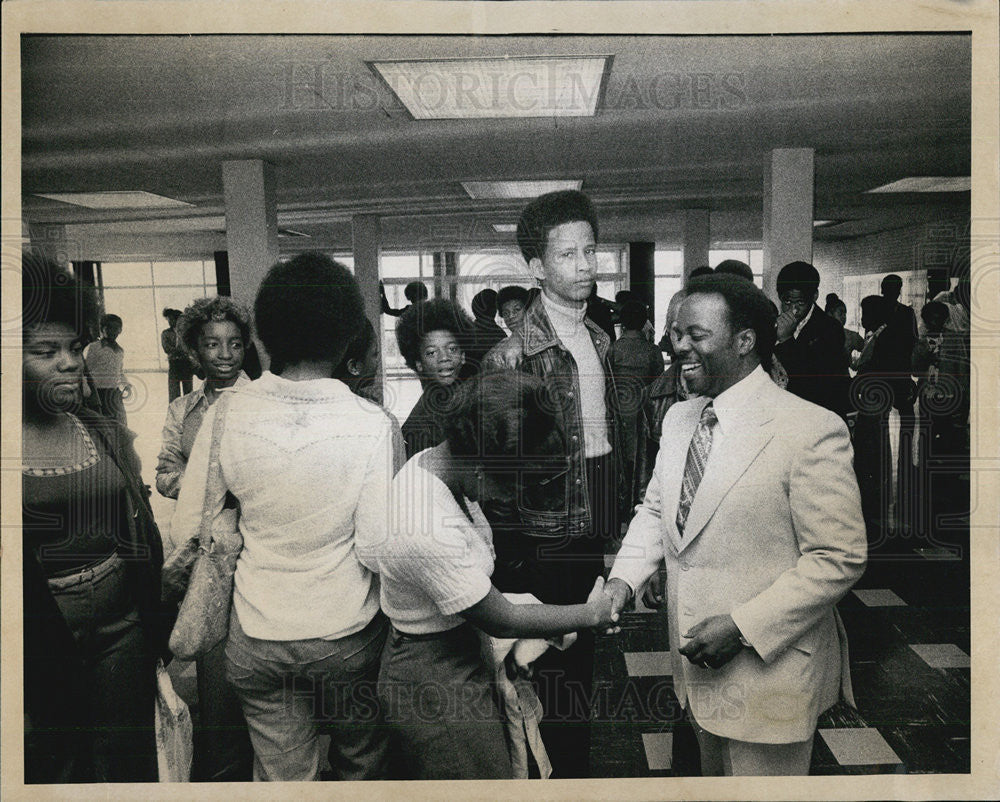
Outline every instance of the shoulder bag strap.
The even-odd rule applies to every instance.
[[[225,489],[219,459],[220,445],[225,427],[225,414],[228,408],[230,392],[222,391],[217,401],[210,448],[209,463],[201,523],[199,531],[199,544],[202,549],[209,552],[212,542],[212,530],[214,505],[213,500],[220,491]]]
[[[160,535],[141,476],[136,474],[131,460],[118,449],[135,448],[124,438],[125,428],[113,420],[104,418],[94,419],[88,416],[78,415],[78,419],[83,423],[89,433],[100,443],[104,453],[116,466],[124,479],[130,507],[126,516],[129,529],[129,547],[132,552],[121,556],[142,559],[159,559],[162,563],[162,545],[159,540]],[[137,516],[143,516],[143,532],[137,524]],[[118,545],[120,554],[123,544],[119,538]],[[150,530],[156,531],[154,536]]]

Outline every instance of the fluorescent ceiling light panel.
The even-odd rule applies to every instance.
[[[473,181],[461,182],[463,188],[472,199],[520,199],[533,198],[546,193],[563,190],[580,190],[582,186],[582,180],[544,180],[540,181]]]
[[[311,235],[292,229],[278,228],[278,236],[281,238],[311,238]]]
[[[415,119],[523,118],[595,115],[609,56],[567,56],[561,57],[426,60],[375,62],[370,63]]]
[[[837,224],[842,221],[834,220],[815,220],[813,223],[814,228],[831,226]]]
[[[946,177],[909,177],[866,191],[870,193],[932,192],[963,192],[971,190],[971,176],[956,176]]]
[[[69,193],[36,193],[37,196],[94,209],[174,208],[192,206],[193,204],[143,191],[110,191],[108,192]]]
[[[517,229],[517,225],[513,223],[505,223],[501,224],[493,224],[494,230],[498,233],[514,233]]]

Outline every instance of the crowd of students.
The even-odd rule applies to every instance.
[[[177,500],[171,527],[175,544],[197,536],[202,520],[236,504],[244,546],[236,567],[229,636],[197,660],[200,725],[195,735],[195,780],[313,780],[328,761],[335,779],[483,778],[588,776],[590,688],[595,634],[615,631],[622,600],[604,589],[604,556],[615,552],[631,510],[645,498],[669,408],[700,394],[674,349],[692,334],[677,327],[688,288],[671,299],[659,346],[645,305],[628,292],[604,302],[578,265],[592,262],[597,223],[584,196],[541,197],[522,217],[521,252],[546,291],[513,286],[477,294],[470,315],[451,300],[429,299],[423,283],[407,286],[408,307],[394,310],[399,351],[424,391],[402,426],[378,404],[379,328],[364,317],[360,288],[348,270],[322,254],[303,254],[274,266],[258,288],[253,316],[226,297],[200,299],[184,310],[165,310],[170,402],[154,484],[158,493]],[[86,288],[48,261],[24,257],[23,416],[26,768],[28,782],[156,780],[152,719],[157,660],[171,661],[166,639],[176,611],[160,601],[162,548],[121,406],[124,377],[120,318],[105,315],[99,339],[83,349],[92,309]],[[819,274],[801,261],[780,271],[771,322],[755,333],[763,376],[850,422],[869,544],[921,521],[906,498],[918,470],[968,454],[968,283],[941,290],[921,311],[925,331],[919,335],[912,309],[898,302],[901,281],[891,275],[861,304],[865,336],[844,329],[846,306],[834,295],[818,308]],[[485,655],[488,637],[538,643],[534,669],[545,752],[524,768],[512,757],[509,710],[497,698],[497,676]],[[729,262],[696,272],[720,277],[691,291],[759,295],[746,264]],[[898,496],[892,500],[888,443],[892,409],[899,415]],[[247,375],[252,326],[271,360],[268,372]],[[645,599],[655,607],[666,598],[661,571],[644,587]],[[105,415],[86,408],[92,380]],[[530,674],[528,663],[506,662],[510,676]],[[225,486],[207,482],[216,459]],[[215,426],[221,397],[227,396],[223,429]],[[514,603],[511,593],[531,594],[530,604]],[[951,485],[934,499],[954,498]],[[191,373],[205,379],[193,392]]]

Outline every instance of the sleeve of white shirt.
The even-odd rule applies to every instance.
[[[662,511],[660,477],[664,455],[662,449],[657,455],[655,465],[642,502],[636,508],[636,513],[631,522],[609,575],[609,580],[617,578],[626,582],[634,592],[646,582],[658,568],[664,557],[661,515]]]
[[[366,468],[355,516],[355,551],[360,562],[371,571],[378,573],[378,559],[389,532],[389,511],[391,507],[391,482],[400,460],[401,446],[398,435],[398,429],[392,425],[392,421],[386,416],[385,423]]]
[[[391,534],[392,542],[383,554],[383,561],[390,565],[394,579],[415,586],[432,601],[443,615],[453,615],[469,608],[485,598],[492,585],[490,577],[476,564],[469,550],[469,544],[460,526],[449,522],[461,520],[464,515],[450,496],[450,492],[442,486],[421,495],[422,502],[433,506],[429,517],[416,508],[410,520]]]
[[[171,523],[170,538],[176,546],[186,543],[189,539],[198,535],[205,505],[210,505],[213,519],[223,511],[226,491],[224,487],[218,488],[211,498],[206,498],[211,443],[218,404],[213,404],[206,413],[190,454]]]
[[[178,398],[169,405],[168,411],[162,433],[162,443],[158,458],[155,481],[158,492],[165,497],[177,499],[185,468],[185,460],[181,451],[184,417],[187,405],[183,398]]]

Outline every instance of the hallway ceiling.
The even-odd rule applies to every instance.
[[[968,176],[970,172],[970,41],[967,35],[941,35],[524,37],[388,36],[29,36],[22,38],[23,214],[31,223],[65,223],[91,233],[161,236],[220,236],[224,226],[221,162],[234,159],[264,159],[275,165],[279,225],[312,236],[293,240],[295,247],[350,247],[350,217],[362,211],[382,215],[385,246],[412,247],[439,241],[512,242],[513,235],[494,232],[492,224],[514,221],[523,200],[471,200],[460,182],[535,179],[579,179],[598,206],[604,240],[652,239],[679,243],[683,208],[711,208],[713,241],[760,241],[765,164],[774,147],[814,147],[816,156],[815,219],[845,222],[816,229],[816,239],[835,239],[896,228],[968,209],[969,193],[864,194],[874,187],[909,176]],[[595,117],[414,120],[368,63],[379,60],[548,56],[560,54],[612,56]],[[38,197],[38,193],[142,190],[193,204],[182,209],[95,210]]]

